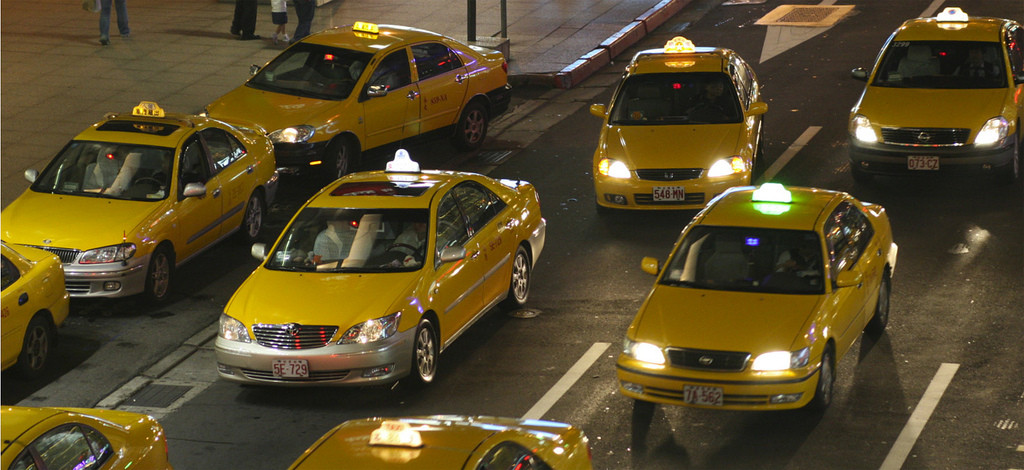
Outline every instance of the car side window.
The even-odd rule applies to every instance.
[[[32,450],[40,458],[45,468],[78,469],[99,469],[113,453],[113,448],[104,436],[96,430],[90,427],[78,424],[69,424],[52,429],[35,440],[29,446],[19,457],[11,468],[23,468],[27,469],[36,468],[36,463],[31,454]]]
[[[476,466],[476,470],[551,470],[551,467],[544,462],[535,454],[528,449],[512,441],[504,441],[494,446],[481,460],[479,464]]]
[[[391,53],[381,60],[371,76],[368,83],[369,87],[377,87],[387,91],[397,89],[405,86],[411,84],[411,74],[407,50],[403,48],[397,51]]]
[[[736,83],[738,95],[743,105],[744,109],[749,108],[750,102],[750,82],[746,66],[742,61],[737,58],[733,58],[730,70],[733,82]]]
[[[1020,74],[1024,74],[1024,26],[1015,25],[1007,29],[1005,42],[1010,60],[1011,68],[1015,76],[1019,76]]]
[[[468,182],[455,187],[452,192],[455,196],[459,206],[465,215],[470,227],[474,232],[480,230],[502,210],[506,204],[491,191],[476,183]]]
[[[193,136],[182,148],[180,156],[179,173],[179,192],[184,190],[185,186],[190,183],[201,183],[205,184],[209,179],[210,173],[209,163],[202,145],[197,136]]]
[[[418,44],[411,47],[418,75],[418,79],[422,80],[439,75],[462,66],[461,60],[452,50],[443,44],[431,42],[431,43]]]
[[[20,278],[21,274],[15,265],[5,256],[0,255],[2,259],[2,287],[0,290],[5,290]]]
[[[246,153],[244,146],[233,136],[221,129],[215,128],[209,128],[203,130],[199,133],[210,153],[214,169],[214,173],[218,172],[244,156]]]
[[[451,246],[459,246],[464,245],[470,236],[469,228],[466,223],[466,220],[452,192],[443,196],[438,205],[436,232],[436,241],[435,245],[438,257],[443,248]]]
[[[833,211],[825,225],[825,237],[827,242],[832,269],[830,273],[831,278],[834,282],[838,272],[851,267],[857,262],[873,236],[873,228],[867,218],[859,209],[849,202],[843,202]]]

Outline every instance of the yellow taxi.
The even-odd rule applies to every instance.
[[[27,247],[12,248],[5,243],[0,243],[0,260],[2,264],[2,293],[0,297],[2,337],[0,344],[3,371],[14,366],[23,376],[32,377],[37,375],[46,367],[52,346],[56,345],[57,331],[69,314],[69,297],[64,285],[64,275],[62,265],[57,256],[45,251]]]
[[[531,272],[544,246],[546,227],[534,186],[522,180],[498,180],[472,173],[421,170],[405,150],[399,150],[385,171],[352,173],[323,188],[301,207],[271,249],[256,243],[252,253],[263,262],[240,286],[225,307],[215,345],[219,376],[236,382],[289,385],[358,385],[390,383],[410,374],[422,383],[434,380],[440,353],[496,304],[518,309],[527,301]]]
[[[650,209],[697,209],[730,187],[749,184],[762,153],[762,116],[767,110],[767,104],[762,101],[759,82],[752,68],[735,52],[726,48],[696,47],[687,38],[675,37],[664,48],[641,51],[629,63],[609,105],[593,104],[589,112],[604,120],[593,162],[593,176],[597,208]]]
[[[714,200],[686,226],[664,265],[654,258],[643,258],[642,269],[658,278],[631,324],[616,363],[620,389],[640,409],[659,403],[718,409],[755,410],[800,408],[825,409],[831,402],[837,364],[865,328],[872,334],[882,334],[888,321],[891,278],[898,254],[884,207],[861,202],[846,193],[765,183],[761,187],[735,187]]]
[[[357,163],[363,151],[430,132],[450,136],[455,147],[465,150],[479,148],[486,135],[489,121],[507,109],[511,96],[505,58],[500,52],[466,44],[436,33],[408,27],[357,22],[352,25],[332,28],[306,37],[291,46],[257,71],[247,82],[208,105],[206,113],[216,118],[253,120],[268,130],[275,146],[279,166],[290,171],[317,173],[331,181],[345,174]]]
[[[559,422],[478,416],[437,415],[433,416],[359,419],[347,421],[329,431],[308,449],[289,468],[293,470],[334,468],[342,461],[347,468],[456,470],[588,470],[592,468],[588,438],[579,428]]]
[[[75,408],[46,408],[6,406],[0,409],[0,432],[3,442],[0,457],[3,469],[116,469],[164,470],[173,468],[168,461],[168,449],[163,427],[149,415],[115,410]]]
[[[935,17],[911,19],[903,23],[887,40],[872,70],[853,69],[852,76],[868,83],[850,113],[849,132],[851,174],[859,182],[869,182],[875,174],[897,175],[949,173],[956,174],[988,174],[1007,184],[1019,180],[1024,134],[1021,121],[1024,117],[1024,27],[1014,20],[971,16],[960,8],[949,7]]]
[[[239,231],[247,240],[255,240],[261,232],[264,214],[276,191],[277,179],[272,145],[262,129],[241,123],[231,123],[193,115],[167,113],[155,103],[143,101],[129,113],[110,114],[74,137],[42,171],[26,170],[25,177],[33,184],[0,214],[2,238],[9,243],[36,247],[58,255],[63,263],[67,289],[72,297],[119,297],[143,293],[152,301],[166,300],[175,268],[225,237]]]

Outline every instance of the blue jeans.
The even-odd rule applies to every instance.
[[[112,1],[116,9],[117,21],[117,25],[121,36],[125,36],[129,35],[130,31],[128,23],[127,6],[127,0],[100,0],[101,8],[99,21],[100,37],[103,39],[109,39],[109,34],[111,7]]]
[[[315,14],[316,5],[313,0],[294,0],[293,3],[295,8],[298,21],[296,28],[294,32],[292,42],[296,42],[301,39],[310,34],[311,25]]]

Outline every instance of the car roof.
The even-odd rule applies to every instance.
[[[328,185],[310,200],[306,207],[344,208],[357,208],[362,207],[408,209],[427,209],[437,193],[461,181],[472,180],[480,182],[483,178],[475,173],[431,170],[424,170],[419,172],[397,172],[375,171],[352,173]]]
[[[381,50],[389,48],[397,44],[408,43],[430,40],[440,41],[451,39],[440,34],[425,30],[404,26],[385,24],[377,25],[379,32],[375,34],[355,31],[352,25],[339,26],[319,32],[303,38],[301,42],[313,44],[341,47],[347,49],[376,54]]]
[[[38,424],[52,417],[64,413],[60,410],[49,408],[43,408],[12,406],[6,406],[2,408],[2,419],[0,419],[0,435],[5,443],[3,449],[17,441],[19,438]]]
[[[823,213],[838,203],[837,199],[844,199],[849,197],[846,193],[815,188],[799,187],[784,187],[791,194],[792,202],[787,203],[754,201],[754,192],[757,188],[750,186],[732,188],[714,200],[704,211],[698,223],[704,225],[751,227],[798,230],[815,230]]]
[[[1001,40],[1003,28],[1013,22],[1005,19],[986,17],[968,17],[967,22],[953,21],[941,21],[935,17],[910,19],[906,21],[895,32],[894,39],[904,41],[924,41],[931,40],[964,41],[978,41],[997,42]]]
[[[104,119],[95,123],[77,135],[74,140],[81,140],[126,143],[175,148],[184,137],[195,129],[210,126],[214,120],[202,116],[177,113],[166,113],[164,117],[137,116],[130,113],[108,113]]]
[[[729,49],[706,47],[696,47],[693,52],[665,52],[665,48],[643,50],[637,53],[627,68],[628,74],[699,72],[725,72],[729,58],[736,53]]]

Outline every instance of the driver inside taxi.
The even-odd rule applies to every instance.
[[[388,248],[388,250],[405,255],[400,259],[393,260],[390,264],[394,266],[411,266],[422,262],[423,248],[426,242],[426,222],[411,222],[406,224],[405,228]]]
[[[310,258],[314,264],[320,264],[321,262],[342,260],[347,255],[347,251],[351,248],[356,229],[352,227],[351,221],[345,220],[328,220],[327,227],[316,236],[312,253]]]

